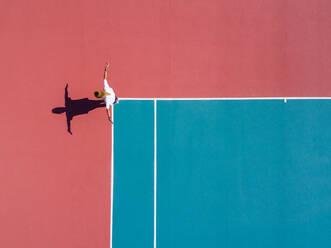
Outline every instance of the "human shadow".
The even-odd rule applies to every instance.
[[[68,84],[66,84],[65,91],[65,106],[63,107],[57,107],[52,109],[53,114],[61,114],[65,112],[66,114],[67,127],[67,131],[72,135],[71,126],[71,120],[76,116],[84,114],[88,114],[88,112],[97,108],[104,107],[105,107],[104,101],[102,100],[89,100],[88,98],[84,98],[75,100],[72,100],[68,95]]]

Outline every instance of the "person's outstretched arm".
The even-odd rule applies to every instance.
[[[108,120],[113,124],[113,120],[112,122],[111,117],[110,109],[106,108],[107,116],[108,116]]]
[[[107,61],[106,66],[104,72],[104,80],[107,80],[108,73],[107,72],[109,67],[109,63]]]

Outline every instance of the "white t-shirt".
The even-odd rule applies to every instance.
[[[104,80],[104,91],[105,91],[111,95],[107,95],[104,99],[104,100],[106,104],[106,108],[109,109],[111,105],[112,107],[115,100],[115,93],[113,89],[109,86],[107,80]]]

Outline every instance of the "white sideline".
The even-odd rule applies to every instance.
[[[285,97],[244,97],[224,98],[136,98],[122,97],[118,99],[121,100],[162,100],[166,101],[175,100],[286,100],[306,100],[313,99],[311,100],[318,99],[331,99],[331,97],[289,97],[283,96]]]
[[[158,101],[154,100],[154,248],[156,248],[156,210],[156,206],[157,200],[156,202],[157,192],[157,102]]]
[[[110,248],[112,248],[112,241],[113,223],[113,197],[114,189],[113,191],[114,179],[114,122],[114,105],[112,108],[112,120],[113,122],[111,130],[112,136],[111,144],[112,148],[111,151],[111,183],[110,187],[111,195],[110,210],[111,208],[110,219]]]

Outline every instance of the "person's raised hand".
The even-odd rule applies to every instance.
[[[113,124],[113,122],[110,117],[108,118],[111,124]]]

